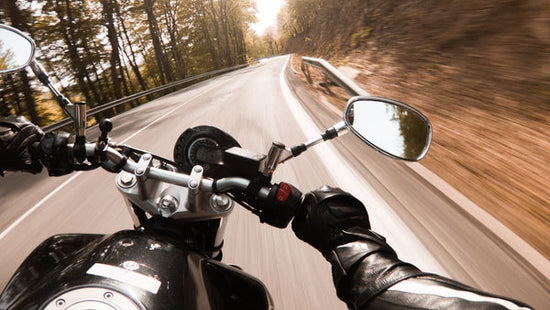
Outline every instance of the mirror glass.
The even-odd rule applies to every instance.
[[[379,151],[387,155],[401,159],[412,161],[420,160],[427,152],[431,141],[432,131],[431,126],[427,118],[419,112],[404,104],[393,100],[382,98],[365,97],[367,98],[354,98],[349,102],[345,112],[345,122],[350,130],[365,142]]]
[[[27,66],[33,58],[34,50],[33,43],[23,35],[6,28],[0,28],[0,73],[10,72],[20,70]]]

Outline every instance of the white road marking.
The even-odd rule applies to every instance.
[[[53,196],[71,182],[84,172],[80,171],[64,182],[43,198],[29,209],[20,217],[11,224],[3,231],[0,234],[0,240],[7,236],[12,230],[31,214],[35,211]],[[189,99],[184,103],[179,105],[165,114],[161,116],[142,128],[126,138],[119,143],[122,144],[126,142],[156,123],[187,104],[210,90],[210,88],[206,90]]]
[[[0,234],[0,239],[2,239],[12,230],[18,225],[27,217],[37,209],[44,203],[48,200],[60,190],[79,176],[83,172],[80,171],[64,182],[43,198],[31,208],[27,210],[24,214],[11,224]]]
[[[387,205],[383,199],[375,192],[369,184],[348,165],[330,143],[324,143],[314,147],[314,150],[338,185],[355,195],[367,204],[370,212],[373,228],[389,238],[391,243],[405,259],[418,265],[426,271],[442,274],[448,274],[409,229]],[[284,73],[288,64],[288,59],[280,75],[281,89],[285,99],[304,134],[308,137],[316,137],[321,132],[303,109],[298,101],[292,94],[284,77]],[[0,233],[0,240],[7,236],[12,230],[53,196],[83,173],[78,172],[56,188]],[[210,89],[198,94],[150,123],[126,138],[120,143],[124,143],[151,126],[206,92]]]
[[[387,237],[390,243],[404,260],[419,266],[423,271],[436,273],[444,276],[448,273],[399,217],[364,179],[364,178],[355,171],[329,142],[320,144],[313,147],[312,151],[316,152],[321,161],[338,186],[351,193],[364,202],[368,209],[372,227],[376,231]],[[280,75],[281,90],[288,105],[298,124],[307,138],[318,137],[322,131],[315,124],[292,93],[286,81],[285,74],[286,68],[289,62],[288,58]]]

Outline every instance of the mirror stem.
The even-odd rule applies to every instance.
[[[342,121],[338,123],[328,130],[335,129],[338,133],[342,132],[346,129],[348,128],[348,127],[344,121]]]
[[[328,129],[319,137],[293,147],[288,150],[291,154],[287,157],[282,160],[281,159],[281,163],[293,157],[296,157],[311,147],[320,143],[337,137],[339,133],[344,132],[347,128],[346,124],[343,121],[338,123],[334,126]]]
[[[319,137],[311,140],[303,144],[305,148],[302,152],[311,147],[312,146],[316,145],[324,141],[330,140],[337,137],[340,131],[341,132],[348,127],[343,123],[345,122],[339,122],[334,126],[328,129]],[[295,156],[297,156],[296,153]]]
[[[62,108],[66,114],[74,120],[75,120],[74,107],[70,101],[51,83],[49,76],[41,64],[34,59],[33,60],[30,65],[32,70],[37,77],[51,92],[55,97]]]

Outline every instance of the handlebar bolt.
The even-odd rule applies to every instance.
[[[166,195],[162,197],[158,204],[161,209],[164,210],[171,212],[175,212],[177,210],[178,206],[178,200],[174,197],[170,195]]]
[[[129,187],[133,185],[135,181],[135,179],[133,175],[126,173],[123,174],[122,173],[119,179],[121,185],[124,187]]]
[[[196,173],[201,173],[203,170],[204,169],[200,166],[196,166],[193,168]]]
[[[151,155],[149,154],[143,154],[142,157],[144,160],[150,160],[151,159]]]
[[[195,180],[193,180],[189,182],[189,187],[194,189],[198,187],[198,182]]]
[[[229,212],[232,208],[233,206],[233,202],[230,198],[225,195],[214,195],[216,194],[212,195],[209,201],[210,201],[210,205],[214,211],[218,212],[223,213]]]

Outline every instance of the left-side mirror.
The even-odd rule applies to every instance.
[[[2,74],[21,70],[28,66],[32,61],[34,59],[35,45],[34,41],[20,31],[12,27],[6,25],[0,24],[0,73]]]
[[[422,114],[413,108],[403,103],[391,99],[376,97],[371,97],[363,96],[361,97],[355,97],[350,99],[344,113],[344,121],[347,126],[353,133],[370,146],[382,153],[391,157],[411,161],[417,161],[425,156],[431,143],[432,133],[432,128],[428,119]]]

